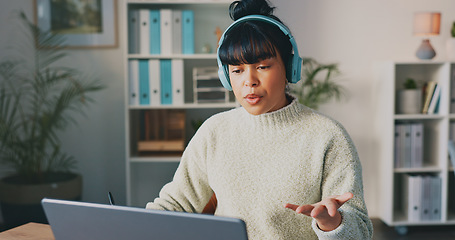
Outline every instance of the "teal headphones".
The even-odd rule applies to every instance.
[[[286,77],[290,83],[296,83],[300,80],[301,76],[301,70],[302,60],[298,52],[298,48],[296,43],[288,28],[284,25],[278,21],[272,18],[261,15],[248,15],[237,20],[228,27],[222,35],[219,42],[217,52],[217,61],[219,69],[218,74],[221,82],[224,87],[230,91],[232,91],[232,87],[230,83],[228,65],[223,64],[220,59],[219,54],[219,49],[223,42],[226,33],[232,28],[240,23],[252,20],[257,20],[269,23],[278,26],[281,31],[288,37],[293,49],[293,54],[291,55],[291,59],[288,66],[286,66]]]

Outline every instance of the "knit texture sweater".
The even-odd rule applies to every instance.
[[[251,115],[242,107],[217,114],[207,119],[190,141],[183,155],[178,168],[172,181],[163,187],[158,198],[147,204],[146,209],[152,209],[200,213],[215,192],[218,201],[215,215],[239,218],[245,221],[249,239],[257,240],[271,239],[275,240],[312,239],[357,239],[366,240],[372,238],[372,224],[368,217],[366,206],[364,202],[361,165],[354,144],[343,127],[336,121],[300,104],[295,98],[290,104],[280,110],[259,115]],[[285,203],[299,204],[313,204],[329,196],[342,194],[346,192],[352,192],[354,196],[339,209],[342,216],[342,224],[334,230],[326,232],[320,230],[313,218],[284,208]]]

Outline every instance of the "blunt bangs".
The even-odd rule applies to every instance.
[[[219,56],[222,63],[230,65],[253,64],[265,59],[277,57],[276,43],[273,43],[271,38],[265,35],[263,31],[260,30],[255,26],[262,23],[255,22],[253,25],[247,22],[234,27],[230,30],[224,40],[219,50]]]

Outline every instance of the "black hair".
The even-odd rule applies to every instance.
[[[219,56],[222,63],[228,65],[253,64],[262,60],[278,56],[277,51],[280,55],[287,69],[289,65],[290,57],[292,53],[292,46],[289,40],[289,37],[285,35],[279,27],[267,22],[256,20],[250,20],[238,24],[230,29],[225,35],[222,43],[219,49]],[[234,1],[229,8],[229,12],[230,16],[234,21],[248,15],[263,15],[274,19],[282,23],[280,19],[273,15],[274,7],[271,7],[267,0],[242,0],[240,1]]]

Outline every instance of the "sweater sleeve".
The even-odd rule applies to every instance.
[[[166,210],[170,211],[193,212],[201,212],[209,200],[213,193],[208,183],[206,168],[207,137],[209,132],[206,124],[203,124],[198,131],[193,137],[183,153],[180,163],[171,182],[165,185],[161,190],[158,197],[152,202],[147,203],[146,209]]]
[[[326,152],[324,162],[323,177],[321,187],[322,199],[334,195],[339,195],[349,191],[355,195],[338,210],[342,216],[342,222],[338,228],[328,232],[324,232],[318,228],[315,220],[313,219],[312,227],[319,239],[372,239],[373,231],[372,223],[368,216],[363,194],[362,173],[361,164],[357,152],[353,143],[349,136],[342,126],[338,125],[338,130],[336,130],[333,138],[329,140],[326,148]]]

